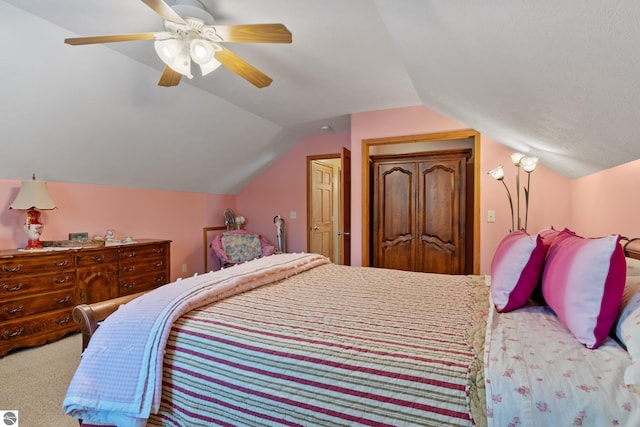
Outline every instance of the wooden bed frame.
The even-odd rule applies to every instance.
[[[88,344],[91,337],[99,325],[99,323],[115,311],[122,305],[144,294],[144,292],[134,294],[91,304],[82,304],[77,306],[73,309],[72,316],[75,322],[79,324],[81,330],[83,341],[83,345],[82,349],[84,350]],[[640,238],[636,238],[630,239],[622,236],[621,241],[626,256],[632,258],[640,260]]]
[[[632,258],[640,260],[640,238],[629,239],[623,236],[622,240],[627,242],[623,244],[623,248],[626,256]]]

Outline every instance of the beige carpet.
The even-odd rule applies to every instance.
[[[77,333],[43,346],[11,352],[6,356],[0,359],[0,378],[2,382],[0,389],[0,410],[19,410],[19,427],[79,427],[78,421],[64,413],[61,407],[70,380],[79,362],[82,342],[81,335]]]

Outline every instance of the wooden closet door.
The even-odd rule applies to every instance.
[[[463,274],[465,270],[465,211],[466,155],[455,155],[453,156],[438,156],[419,162],[419,174],[420,178],[418,202],[418,221],[417,240],[416,271],[452,274]]]
[[[466,163],[471,151],[465,149],[443,151],[412,156],[399,155],[372,157],[373,197],[372,265],[378,267],[425,272],[451,274],[465,274],[466,236]]]
[[[414,271],[415,259],[415,238],[416,190],[416,162],[386,161],[384,162],[374,162],[374,203],[373,238],[374,252],[373,266],[378,267]]]

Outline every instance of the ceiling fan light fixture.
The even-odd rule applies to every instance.
[[[214,57],[215,50],[212,44],[206,40],[200,39],[195,39],[191,41],[190,47],[190,51],[191,57],[193,61],[200,65],[206,64],[210,62]]]
[[[213,58],[212,59],[212,60],[207,63],[203,64],[199,64],[201,70],[202,76],[204,76],[210,73],[218,68],[221,64],[220,62]]]
[[[68,38],[64,42],[71,45],[82,45],[143,40],[155,40],[154,47],[157,54],[165,65],[158,86],[169,87],[178,85],[183,75],[192,79],[191,68],[192,61],[198,64],[203,75],[209,74],[221,65],[258,88],[268,87],[274,80],[234,53],[217,43],[223,42],[246,43],[292,43],[292,33],[282,24],[277,23],[234,25],[215,25],[215,19],[207,12],[202,0],[142,0],[164,20],[165,31],[140,33]],[[185,9],[178,13],[179,8]]]
[[[156,40],[154,43],[154,47],[159,57],[168,65],[173,62],[176,58],[180,56],[183,49],[183,44],[181,41],[174,38],[169,39],[161,40]]]
[[[170,39],[166,40],[156,40],[154,43],[154,47],[161,60],[168,66],[175,71],[189,78],[193,77],[190,70],[191,66],[191,61],[190,52],[185,47],[184,41],[176,39]]]

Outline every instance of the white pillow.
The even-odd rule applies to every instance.
[[[633,258],[629,257],[625,257],[627,268],[626,275],[629,276],[640,276],[640,260]]]
[[[625,385],[633,392],[640,394],[640,276],[629,276],[627,279],[623,296],[620,315],[616,327],[616,335],[621,342],[625,345],[633,363],[626,369],[624,377]]]

